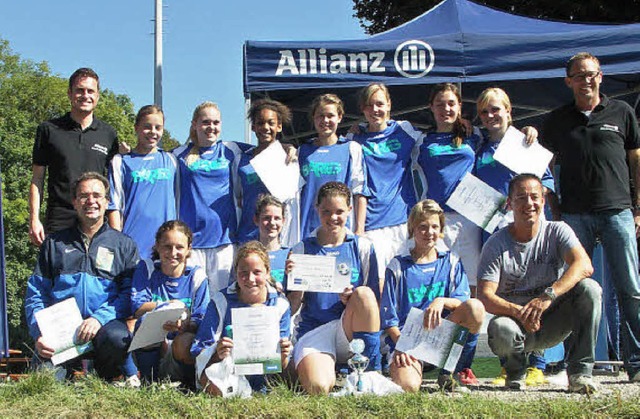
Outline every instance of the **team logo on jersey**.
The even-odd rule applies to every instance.
[[[133,183],[137,183],[144,182],[152,184],[156,183],[156,181],[168,180],[172,180],[172,174],[170,170],[165,168],[160,168],[156,169],[144,169],[132,172]]]
[[[419,78],[424,76],[432,70],[435,60],[434,52],[430,45],[422,41],[416,40],[411,40],[401,43],[396,49],[394,56],[394,66],[399,73],[405,77],[410,78]]]
[[[484,153],[478,161],[477,164],[477,169],[487,166],[495,166],[496,164],[495,160],[493,156],[493,155]]]
[[[339,274],[344,276],[349,275],[349,273],[352,271],[346,263],[340,263],[337,267]]]
[[[198,159],[189,165],[189,169],[193,171],[202,171],[209,172],[211,171],[225,169],[229,167],[229,161],[221,157],[219,159],[213,160]]]
[[[445,296],[445,282],[439,282],[426,287],[423,283],[419,288],[409,288],[408,292],[408,296],[410,304],[420,303],[424,301],[433,301],[435,298]]]
[[[310,162],[303,165],[301,169],[303,176],[308,176],[312,173],[317,177],[324,175],[336,175],[341,173],[342,167],[340,163],[334,162]]]
[[[246,181],[248,185],[250,185],[254,184],[259,181],[259,177],[257,173],[253,172],[254,173],[247,173],[246,177]]]
[[[455,154],[460,151],[461,148],[465,147],[470,148],[467,144],[463,144],[459,147],[456,147],[450,144],[446,145],[433,144],[428,146],[428,152],[431,157],[443,155],[450,155]]]
[[[368,142],[364,143],[362,147],[364,155],[369,156],[374,155],[381,156],[399,150],[402,146],[401,142],[397,139],[391,139],[379,142],[380,143]]]

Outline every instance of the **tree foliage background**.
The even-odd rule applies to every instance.
[[[68,84],[67,79],[52,74],[46,62],[38,63],[23,59],[11,50],[8,41],[0,39],[0,162],[2,174],[2,200],[4,215],[8,312],[11,348],[24,349],[23,342],[29,342],[24,322],[23,303],[26,282],[33,269],[37,250],[28,240],[28,191],[31,174],[31,155],[36,129],[39,123],[66,113],[70,108],[66,93]],[[131,145],[135,145],[134,121],[135,117],[134,105],[128,96],[103,89],[96,113],[97,117],[113,126],[117,131],[120,140],[124,140]],[[174,148],[177,143],[166,130],[163,140],[166,149]]]
[[[631,23],[640,21],[640,0],[609,1],[599,0],[539,0],[535,1],[527,0],[473,0],[478,3],[508,12],[543,19],[600,23]],[[354,15],[368,34],[374,34],[388,30],[406,22],[416,17],[439,4],[442,0],[353,0]]]

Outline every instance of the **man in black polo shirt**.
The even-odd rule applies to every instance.
[[[553,111],[544,123],[541,143],[554,152],[560,167],[560,190],[562,219],[572,227],[587,252],[591,257],[598,237],[603,246],[621,309],[623,357],[630,381],[640,382],[640,288],[638,274],[638,256],[636,239],[640,223],[640,187],[631,196],[629,172],[636,185],[640,185],[640,137],[637,120],[630,106],[624,102],[607,98],[598,91],[602,80],[602,73],[598,59],[589,53],[578,53],[567,62],[565,83],[574,93],[574,102]]]
[[[45,235],[75,225],[76,214],[72,205],[70,192],[71,182],[83,173],[92,171],[105,174],[108,163],[118,151],[118,142],[116,132],[111,126],[94,118],[94,110],[99,100],[99,76],[90,68],[80,68],[73,73],[69,80],[68,96],[71,104],[71,111],[63,116],[43,123],[38,127],[32,155],[32,178],[29,193],[30,223],[29,234],[31,242],[39,246],[43,242]],[[43,194],[44,178],[48,167],[48,173],[46,223],[44,229],[40,219],[40,206]]]

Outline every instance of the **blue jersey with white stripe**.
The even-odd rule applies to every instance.
[[[254,157],[253,154],[254,147],[241,154],[237,173],[239,189],[238,193],[241,200],[241,213],[238,225],[237,239],[238,243],[244,243],[251,240],[255,240],[258,236],[258,229],[253,220],[257,198],[261,194],[265,194],[269,192],[250,163],[250,160]]]
[[[476,154],[476,160],[473,174],[487,184],[504,195],[508,197],[508,187],[510,180],[517,174],[493,158],[500,142],[494,142],[484,139]],[[542,178],[542,185],[551,191],[555,191],[554,179],[549,169],[547,168]]]
[[[460,147],[456,147],[451,143],[454,137],[453,133],[428,133],[419,148],[419,155],[417,160],[419,176],[421,180],[423,193],[420,199],[433,199],[446,211],[452,211],[445,204],[465,174],[470,173],[473,168],[475,160],[475,151],[480,141],[479,135],[474,134],[464,139]]]
[[[178,299],[184,303],[191,316],[191,320],[199,325],[203,319],[209,300],[209,286],[204,270],[199,267],[187,267],[182,275],[177,278],[167,276],[162,272],[159,261],[153,261],[146,259],[139,262],[133,277],[131,298],[132,312],[135,313],[144,303],[151,302],[160,303]]]
[[[336,144],[327,146],[316,146],[312,142],[301,145],[298,151],[298,157],[301,174],[306,182],[301,191],[300,208],[300,233],[303,238],[308,237],[320,224],[319,218],[315,209],[315,198],[321,186],[330,181],[344,182],[350,189],[353,195],[368,195],[364,162],[362,154],[362,148],[357,143],[345,141],[342,137]]]
[[[193,232],[193,249],[214,248],[235,242],[237,225],[236,210],[233,192],[233,178],[232,174],[237,167],[241,151],[238,143],[219,141],[209,147],[200,147],[195,158],[188,156],[193,147],[192,143],[180,147],[173,151],[178,159],[180,173],[179,218],[187,224]]]
[[[275,282],[279,283],[283,283],[285,274],[285,263],[291,248],[283,247],[277,250],[268,252],[269,259],[270,261],[271,275]]]
[[[164,222],[177,218],[176,208],[177,164],[175,156],[159,149],[155,152],[147,154],[132,153],[114,156],[109,169],[110,195],[109,210],[115,210],[121,213],[123,220],[122,232],[134,239],[138,247],[141,258],[151,257],[152,248],[156,231]]]
[[[359,133],[348,137],[361,144],[367,171],[367,177],[369,192],[365,229],[367,231],[385,227],[393,226],[405,223],[410,210],[416,204],[416,199],[411,168],[414,148],[422,133],[416,130],[406,121],[396,121],[390,120],[386,129],[380,132],[366,132],[362,126]]]
[[[386,270],[381,306],[381,330],[394,326],[402,329],[411,308],[415,307],[424,311],[437,297],[454,298],[463,302],[468,300],[470,296],[468,280],[461,263],[449,252],[439,252],[435,261],[423,264],[415,263],[409,254],[397,256],[391,261]],[[444,318],[448,313],[443,313]]]
[[[242,302],[237,292],[238,283],[234,282],[226,288],[217,292],[209,303],[203,320],[194,339],[191,349],[191,355],[195,358],[205,349],[212,346],[222,337],[227,336],[226,331],[226,326],[231,325],[231,309],[235,308],[250,307],[251,305]],[[289,338],[291,334],[291,312],[288,300],[271,286],[267,284],[267,297],[264,306],[275,306],[279,309],[280,315],[280,338]]]
[[[342,273],[346,271],[351,275],[351,285],[355,288],[359,286],[369,286],[379,298],[379,282],[376,256],[371,242],[363,237],[358,237],[348,232],[344,242],[336,247],[324,247],[319,245],[315,233],[292,248],[292,253],[314,255],[335,256],[337,270]],[[340,300],[339,293],[304,292],[300,320],[297,331],[297,339],[301,338],[307,332],[332,321],[340,318],[345,306]],[[287,285],[287,279],[285,278],[285,290]]]

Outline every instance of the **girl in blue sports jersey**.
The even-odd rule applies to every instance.
[[[133,277],[131,303],[135,318],[144,318],[145,314],[160,308],[167,303],[171,303],[184,305],[187,316],[175,322],[166,322],[163,327],[168,332],[167,339],[161,346],[134,351],[142,377],[149,381],[160,379],[167,377],[174,381],[182,381],[187,387],[194,387],[194,367],[195,359],[190,356],[190,348],[196,332],[203,318],[209,299],[208,281],[202,268],[187,265],[193,237],[189,227],[181,221],[173,220],[163,223],[157,232],[152,258],[140,261]]]
[[[389,261],[401,251],[406,242],[406,221],[410,210],[416,201],[412,172],[412,155],[422,134],[406,121],[395,121],[390,119],[391,101],[388,89],[382,83],[374,83],[359,91],[359,106],[366,119],[366,124],[358,126],[354,133],[349,134],[347,138],[353,140],[362,146],[367,172],[367,184],[370,193],[367,205],[365,231],[367,236],[374,244],[379,263],[379,277],[384,279],[384,269]]]
[[[445,83],[434,86],[431,92],[429,103],[436,125],[436,131],[427,133],[420,146],[417,162],[417,171],[422,184],[422,197],[434,200],[444,209],[446,216],[446,223],[443,227],[443,240],[448,249],[460,256],[474,296],[475,293],[477,265],[478,265],[481,246],[481,232],[480,228],[447,206],[446,202],[464,176],[472,171],[475,160],[475,152],[480,142],[480,131],[474,128],[472,135],[467,135],[461,116],[462,100],[457,85],[450,83]]]
[[[159,143],[163,135],[164,117],[162,110],[153,104],[141,107],[137,114],[134,125],[137,137],[137,145],[129,154],[119,154],[114,157],[109,168],[110,196],[108,219],[112,228],[122,231],[135,240],[142,258],[151,257],[154,234],[163,222],[176,218],[176,202],[177,162],[173,155],[159,148]]]
[[[269,191],[258,176],[250,163],[250,161],[273,143],[280,143],[278,139],[282,132],[283,126],[291,122],[291,113],[288,107],[277,101],[269,99],[260,99],[253,103],[250,108],[248,114],[252,129],[256,136],[258,144],[242,153],[237,173],[237,178],[235,192],[238,205],[242,210],[238,225],[237,242],[242,243],[258,238],[258,229],[253,220],[256,207],[256,201],[261,194],[267,194]],[[297,224],[291,227],[290,222],[293,218],[289,217],[283,239],[288,244],[293,244],[300,240],[297,228]],[[282,144],[286,152],[295,156],[295,150],[290,144]],[[298,200],[287,202],[290,212]],[[297,161],[292,161],[288,164],[297,165]]]
[[[486,135],[476,154],[476,159],[473,174],[484,182],[504,195],[508,196],[508,183],[517,174],[494,159],[493,156],[503,138],[509,129],[512,129],[511,102],[506,92],[499,88],[488,88],[481,93],[477,100],[477,112],[486,131]],[[537,386],[546,383],[543,372],[546,367],[546,362],[542,353],[534,351],[529,358],[529,366],[525,381],[528,386]],[[543,189],[548,200],[555,199],[554,193],[555,187],[553,176],[548,168],[542,178]],[[486,242],[489,236],[488,232],[482,231],[482,243]],[[494,381],[494,384],[503,385],[503,374]],[[506,372],[504,376],[506,380]]]
[[[221,389],[209,380],[206,369],[230,356],[233,348],[233,340],[229,333],[229,327],[231,323],[231,310],[235,308],[265,305],[277,307],[280,317],[280,346],[282,365],[283,370],[287,367],[292,347],[290,340],[290,307],[286,297],[277,291],[271,278],[269,259],[265,247],[257,241],[250,241],[239,248],[234,265],[237,281],[215,294],[207,309],[205,316],[191,349],[192,356],[196,358],[196,367],[198,383],[205,393],[215,396],[221,396],[226,389]],[[254,392],[266,390],[266,377],[261,375],[246,376]]]
[[[346,228],[348,215],[351,211],[351,192],[343,182],[328,182],[321,187],[317,194],[316,207],[321,223],[314,233],[293,247],[292,253],[313,255],[332,256],[336,258],[336,275],[349,275],[351,284],[341,294],[293,291],[287,294],[294,314],[301,307],[294,351],[294,363],[302,387],[310,394],[327,394],[335,384],[335,363],[345,363],[349,356],[349,342],[355,339],[362,339],[365,344],[364,355],[370,359],[368,370],[379,370],[381,366],[379,349],[380,323],[379,309],[376,297],[379,293],[376,256],[371,243],[365,238],[356,236]],[[294,262],[288,259],[286,268],[289,273],[294,266]]]
[[[290,248],[282,245],[280,237],[286,219],[285,210],[285,205],[272,195],[266,194],[258,196],[255,206],[255,212],[253,220],[259,231],[259,241],[265,246],[269,256],[271,276],[277,285],[281,287],[283,282],[285,269],[285,264]]]
[[[189,142],[173,151],[178,160],[180,177],[179,218],[190,227],[194,235],[191,263],[205,268],[210,284],[211,293],[228,286],[236,236],[237,222],[234,195],[233,173],[236,173],[242,151],[250,145],[233,142],[220,142],[221,128],[221,116],[217,105],[211,102],[204,102],[195,108],[190,129]]]
[[[342,119],[344,113],[343,102],[335,94],[324,94],[315,98],[311,105],[310,115],[317,133],[317,137],[299,147],[298,154],[301,174],[306,183],[302,188],[300,202],[300,232],[301,238],[306,238],[321,224],[314,207],[317,192],[324,183],[331,181],[337,181],[346,183],[354,196],[354,222],[351,224],[356,234],[362,234],[364,230],[366,211],[366,198],[368,191],[366,184],[366,172],[361,147],[356,143],[347,141],[337,135],[338,126]]]
[[[478,333],[485,315],[484,307],[479,300],[471,298],[467,278],[461,265],[451,252],[442,252],[437,250],[436,243],[442,235],[442,229],[445,224],[444,212],[435,201],[428,199],[420,202],[414,206],[409,216],[407,224],[409,237],[414,239],[415,245],[405,254],[397,256],[387,266],[381,306],[381,327],[387,334],[387,342],[393,350],[400,336],[409,311],[413,307],[424,310],[423,327],[430,329],[437,327],[444,317],[467,328],[470,333]],[[391,378],[406,391],[415,392],[419,390],[422,382],[423,363],[404,352],[394,351],[390,365]],[[449,390],[454,386],[453,376],[443,371],[438,379],[438,384],[443,388]]]

